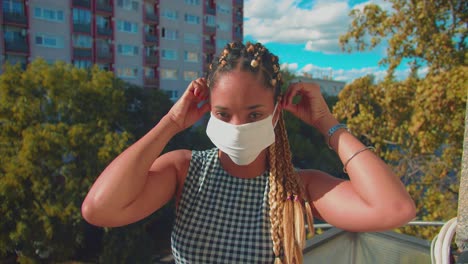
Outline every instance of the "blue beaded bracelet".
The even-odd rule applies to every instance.
[[[341,129],[345,129],[349,132],[350,132],[349,128],[344,124],[340,123],[330,128],[328,132],[328,146],[331,150],[332,148],[330,144],[330,141],[332,136],[337,130]]]

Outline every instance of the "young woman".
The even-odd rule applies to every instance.
[[[213,62],[207,77],[194,80],[180,99],[153,129],[117,157],[101,174],[92,187],[82,205],[83,216],[90,224],[112,227],[126,225],[146,217],[175,197],[177,206],[176,219],[171,238],[172,250],[177,263],[302,263],[302,249],[304,245],[304,212],[311,227],[311,210],[318,217],[339,228],[355,231],[371,231],[391,229],[404,224],[415,216],[414,204],[399,179],[384,162],[350,133],[344,125],[339,123],[330,112],[316,84],[292,83],[284,95],[280,95],[281,77],[278,58],[260,44],[230,43]],[[339,156],[350,179],[345,181],[316,170],[294,171],[281,110],[286,110],[320,131],[329,145]],[[161,155],[162,150],[175,134],[193,125],[207,112],[211,114],[206,133],[217,148],[202,151],[178,150]],[[293,105],[292,98],[301,94],[300,102]]]

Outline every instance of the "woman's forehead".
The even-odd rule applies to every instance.
[[[215,84],[211,91],[211,95],[212,99],[222,99],[241,98],[245,100],[248,99],[261,99],[270,100],[273,96],[273,88],[266,86],[263,80],[260,75],[245,71],[235,70],[230,72],[220,74],[217,79]]]

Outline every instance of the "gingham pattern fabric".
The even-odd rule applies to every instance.
[[[229,175],[222,167],[219,161],[216,149],[202,151],[193,151],[188,174],[184,184],[182,196],[177,209],[175,222],[171,237],[172,252],[176,263],[184,264],[189,263],[273,263],[274,257],[270,232],[270,224],[268,210],[268,171],[252,179],[243,179]]]

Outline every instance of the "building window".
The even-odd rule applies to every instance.
[[[90,68],[92,66],[92,62],[87,60],[74,60],[73,64],[76,68],[80,68],[85,69]]]
[[[129,10],[138,11],[139,9],[139,2],[134,0],[117,0],[117,6],[124,9]]]
[[[195,15],[189,14],[185,14],[184,17],[185,22],[189,24],[200,24],[200,17]]]
[[[138,24],[139,23],[126,21],[122,20],[118,20],[117,23],[117,30],[122,32],[133,33],[137,33],[138,31]]]
[[[110,29],[111,18],[109,17],[105,17],[96,15],[96,25],[101,28],[108,29]]]
[[[117,77],[122,78],[136,78],[138,75],[138,68],[136,67],[118,67],[116,73],[117,71]]]
[[[178,31],[176,30],[167,29],[163,27],[161,30],[161,36],[163,39],[170,40],[177,40],[178,36]]]
[[[64,20],[64,12],[61,10],[52,9],[48,8],[39,7],[35,7],[34,10],[34,17],[38,19],[41,19],[56,22],[63,22]]]
[[[198,78],[198,72],[194,71],[184,71],[184,80],[187,81],[191,81],[197,78]]]
[[[89,10],[79,9],[73,9],[73,22],[76,24],[90,24],[91,22],[91,13]]]
[[[178,78],[178,74],[177,70],[173,69],[161,69],[160,74],[161,72],[161,78],[167,80],[177,80]]]
[[[176,101],[178,99],[179,95],[178,90],[165,90],[165,92],[172,101]]]
[[[147,78],[151,79],[155,78],[156,74],[155,73],[155,69],[153,68],[145,67],[144,70],[144,76]]]
[[[45,47],[58,48],[63,48],[64,45],[63,44],[64,42],[62,37],[50,35],[42,34],[36,34],[35,39],[35,44],[41,46]]]
[[[161,52],[161,57],[166,60],[176,60],[177,58],[177,52],[176,50],[168,49],[162,49]]]
[[[192,5],[200,5],[200,0],[185,0],[185,4]]]
[[[231,24],[230,24],[223,22],[218,22],[217,26],[217,30],[218,29],[222,31],[230,31],[231,29]]]
[[[223,47],[224,47],[230,42],[226,39],[218,39],[217,37],[216,42],[216,47],[220,48]]]
[[[117,52],[122,55],[131,56],[135,56],[139,54],[139,47],[137,46],[132,45],[118,44],[117,47]]]
[[[198,53],[194,52],[185,51],[184,54],[184,60],[190,62],[198,62],[199,60],[199,58]]]
[[[8,13],[12,13],[16,14],[23,15],[25,14],[24,7],[24,1],[12,0],[3,0],[3,12]]]
[[[178,18],[178,12],[174,10],[170,9],[163,9],[161,13],[161,16],[167,19],[173,20],[177,20]]]
[[[184,42],[187,43],[193,44],[200,45],[201,38],[200,38],[199,34],[191,33],[184,33]]]
[[[231,9],[230,7],[226,5],[220,4],[217,3],[217,13],[227,14],[231,14]]]
[[[208,26],[216,26],[216,17],[212,15],[205,15],[205,24]]]
[[[73,43],[73,47],[84,48],[91,48],[92,46],[92,37],[91,37],[87,35],[82,35],[75,34],[72,38]]]

